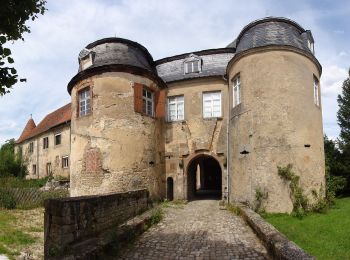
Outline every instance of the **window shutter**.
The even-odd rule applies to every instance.
[[[134,111],[138,113],[142,113],[142,107],[143,103],[142,98],[143,85],[138,83],[134,83]]]
[[[155,93],[155,117],[158,118],[165,118],[165,112],[166,98],[166,94],[165,90],[161,90],[156,92]]]

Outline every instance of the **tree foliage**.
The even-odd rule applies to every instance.
[[[30,33],[30,28],[25,24],[27,20],[35,20],[39,14],[44,14],[45,8],[46,0],[1,0],[0,9],[0,96],[6,94],[18,80],[17,70],[13,66],[14,60],[11,56],[11,48],[5,47],[6,43],[18,40],[24,40],[23,33]],[[25,81],[24,79],[20,79],[20,81]]]
[[[342,149],[349,149],[350,143],[350,68],[349,70],[349,75],[347,79],[343,82],[342,90],[342,94],[338,95],[338,100],[337,98],[339,109],[337,115],[338,122],[341,129],[340,134],[340,144]]]
[[[15,140],[13,139],[9,139],[0,149],[0,177],[24,177],[27,173],[26,167],[22,157],[22,153],[20,152],[19,151],[16,155],[14,149],[15,144]]]

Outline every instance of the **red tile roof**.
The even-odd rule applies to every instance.
[[[17,139],[16,143],[20,143],[28,139],[36,136],[49,130],[50,129],[63,123],[69,122],[71,119],[71,103],[70,103],[45,116],[45,117],[36,127],[33,119],[30,119],[27,123],[27,124],[18,140]]]

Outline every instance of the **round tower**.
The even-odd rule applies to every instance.
[[[165,98],[162,90],[165,86],[164,82],[157,76],[153,66],[153,59],[145,47],[135,42],[119,38],[106,38],[87,45],[79,54],[79,71],[68,84],[68,91],[71,95],[72,101],[71,138],[71,195],[75,196],[116,192],[146,188],[150,191],[151,197],[162,197],[164,193],[165,182],[164,169],[164,147],[162,139],[162,131],[160,118],[164,117],[163,107]]]
[[[256,192],[260,190],[267,194],[267,198],[264,202],[267,211],[274,212],[292,212],[293,206],[288,185],[278,174],[277,166],[284,167],[291,163],[293,172],[300,176],[300,183],[307,196],[312,199],[311,193],[313,189],[323,196],[325,185],[325,165],[324,156],[320,85],[321,67],[314,55],[314,42],[311,32],[304,29],[293,21],[283,18],[268,17],[248,24],[241,32],[236,40],[236,54],[227,67],[227,74],[230,81],[230,137],[230,199],[234,201],[247,202],[254,204]]]

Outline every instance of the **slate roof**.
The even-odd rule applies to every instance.
[[[16,142],[16,143],[20,143],[28,139],[32,138],[49,130],[55,127],[60,125],[71,121],[71,103],[69,103],[64,106],[45,116],[45,117],[36,127],[33,118],[29,120],[20,137]]]
[[[313,41],[313,39],[310,31],[307,31],[294,21],[285,18],[277,17],[268,17],[263,19],[257,20],[245,26],[237,38],[236,42],[237,53],[241,52],[245,50],[257,47],[272,45],[285,45],[292,46],[297,48],[312,53],[308,47],[307,40],[309,39]]]
[[[226,68],[229,61],[233,58],[236,49],[230,48],[222,48],[218,49],[214,49],[201,51],[197,52],[192,52],[196,55],[202,60],[202,71],[198,73],[194,73],[184,74],[184,62],[192,53],[188,53],[162,59],[155,62],[158,75],[162,78],[164,82],[172,82],[182,80],[205,77],[224,76],[226,72]]]
[[[87,49],[93,53],[93,64],[90,68],[99,67],[104,65],[119,64],[128,65],[142,68],[150,71],[154,71],[153,64],[153,59],[151,55],[145,47],[140,44],[136,42],[125,39],[113,37],[111,38],[105,38],[94,42],[87,45],[82,51],[86,53]]]

